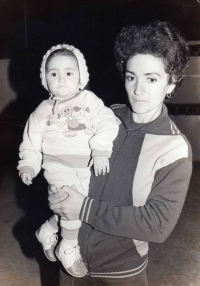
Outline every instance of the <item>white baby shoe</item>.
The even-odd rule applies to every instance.
[[[87,273],[88,272],[86,267],[85,264],[84,264],[80,254],[80,249],[78,245],[77,245],[74,247],[72,247],[65,243],[63,239],[60,244],[58,246],[55,251],[55,253],[58,259],[60,260],[67,272],[73,276],[78,277],[84,277]]]
[[[49,230],[53,227],[51,227],[48,221],[46,221],[36,232],[36,236],[39,242],[42,244],[44,252],[47,258],[52,262],[57,260],[54,254],[54,250],[57,243],[58,239],[57,235],[55,233],[58,231],[52,232]]]

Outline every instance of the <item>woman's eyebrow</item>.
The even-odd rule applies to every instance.
[[[149,72],[151,73],[146,73],[144,74],[145,76],[156,75],[160,77],[160,74],[159,74],[155,72]],[[135,75],[135,73],[131,71],[127,70],[124,72],[130,73],[134,75]]]
[[[144,74],[148,76],[151,75],[156,75],[160,77],[160,74],[156,73],[157,72],[154,72],[150,73],[146,73]]]
[[[135,75],[135,73],[128,70],[124,71],[130,73],[134,75]]]

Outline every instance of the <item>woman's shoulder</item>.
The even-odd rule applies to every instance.
[[[184,159],[191,161],[192,159],[192,150],[189,142],[184,134],[182,134],[179,130],[179,133],[171,135],[159,136],[157,136],[161,139],[160,146],[162,155],[160,158],[168,165],[174,162],[179,160]]]

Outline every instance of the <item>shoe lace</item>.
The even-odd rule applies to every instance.
[[[78,260],[80,262],[82,259],[80,253],[80,247],[78,246],[76,246],[70,249],[68,249],[64,251],[65,255],[69,256],[67,257],[72,261],[70,262],[75,262],[73,261]]]
[[[45,239],[45,243],[48,245],[54,244],[55,245],[56,244],[58,240],[58,236],[55,234],[54,234],[47,236]]]

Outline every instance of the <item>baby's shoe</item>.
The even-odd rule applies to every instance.
[[[80,249],[78,245],[77,245],[74,247],[72,247],[65,243],[63,239],[60,244],[58,246],[55,251],[55,253],[57,257],[62,263],[67,272],[73,276],[78,277],[84,277],[87,273],[88,272],[86,267],[85,264],[84,264],[80,254]]]
[[[47,258],[52,262],[57,260],[54,254],[54,250],[58,240],[57,235],[54,233],[58,232],[52,228],[48,221],[46,221],[36,232],[36,236],[40,243],[42,244],[44,252]]]

